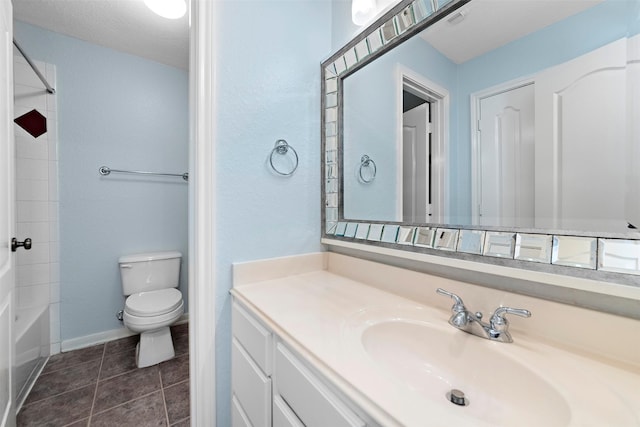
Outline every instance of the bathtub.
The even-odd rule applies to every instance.
[[[49,326],[49,306],[18,309],[15,316],[14,333],[16,340],[16,347],[14,368],[13,372],[16,408],[19,410],[48,358],[50,349]]]

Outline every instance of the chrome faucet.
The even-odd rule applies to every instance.
[[[517,309],[509,307],[500,307],[495,310],[488,323],[481,320],[483,316],[481,312],[473,313],[467,310],[461,298],[455,294],[440,288],[435,291],[439,294],[451,297],[454,301],[452,308],[452,314],[449,320],[451,325],[465,332],[484,338],[501,342],[509,343],[514,342],[508,330],[508,321],[505,317],[506,314],[512,314],[524,317],[531,317],[531,312],[525,309]]]

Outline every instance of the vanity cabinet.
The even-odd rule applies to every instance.
[[[232,341],[232,427],[254,427],[271,425],[272,388],[271,381],[271,361],[273,336],[269,331],[244,309],[235,303],[232,309],[233,336]]]
[[[238,302],[234,301],[232,309],[232,427],[358,427],[375,426],[375,424],[365,421],[362,412],[350,402],[340,397],[327,380],[314,370],[308,361],[291,349],[275,334],[271,331]]]

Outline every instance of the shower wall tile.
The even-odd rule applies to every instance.
[[[58,242],[59,240],[59,230],[58,223],[56,222],[49,222],[48,225],[48,241],[51,242]]]
[[[58,203],[59,198],[58,185],[58,143],[57,106],[58,96],[47,93],[41,82],[22,56],[17,53],[14,57],[14,109],[16,118],[34,109],[47,118],[47,132],[35,138],[19,126],[14,126],[16,141],[16,222],[18,237],[22,240],[28,236],[34,241],[31,251],[18,251],[17,256],[17,281],[18,289],[16,298],[18,309],[40,305],[49,305],[50,349],[51,354],[60,353],[60,285]],[[38,61],[33,61],[52,85],[56,87],[56,66]]]
[[[28,286],[46,284],[50,283],[50,263],[41,263],[43,264],[23,265],[17,267],[16,281],[16,285],[20,287],[24,286]]]
[[[59,199],[58,182],[57,178],[58,174],[58,161],[48,161],[48,173],[49,177],[48,182],[48,196],[50,201],[58,201]]]
[[[49,284],[42,284],[44,285],[22,286],[16,288],[17,294],[17,301],[18,307],[24,308],[39,307],[50,304],[49,297],[50,292],[49,288]]]
[[[19,201],[16,202],[17,208],[17,215],[18,221],[27,222],[45,222],[49,221],[49,203],[45,201]]]
[[[18,158],[16,164],[16,175],[17,179],[41,180],[44,181],[49,180],[48,159],[22,159]]]
[[[60,301],[60,283],[58,282],[51,282],[50,285],[50,303],[52,304],[61,302]],[[52,266],[54,265],[58,265],[56,264],[52,264]],[[53,277],[53,272],[52,275]]]
[[[30,136],[26,137],[16,138],[16,157],[19,159],[36,159],[45,160],[49,159],[50,155],[49,150],[50,143],[49,137],[45,139],[41,137],[36,139]]]
[[[50,242],[49,245],[49,261],[52,263],[59,263],[59,243],[57,242]]]
[[[40,180],[18,179],[16,182],[16,199],[23,201],[49,201],[49,183],[45,180]]]
[[[15,84],[16,88],[23,87],[25,86],[39,89],[45,93],[42,83],[23,57],[20,55],[14,55],[14,66]],[[40,70],[44,70],[44,63],[36,60],[31,60]]]
[[[58,220],[59,203],[56,201],[50,201],[48,204],[47,208],[48,212],[48,220],[57,222]]]
[[[35,241],[44,242],[50,241],[50,235],[49,224],[46,222],[18,222],[17,227],[17,233],[19,238],[30,237]],[[17,253],[20,258],[22,251]]]
[[[32,249],[28,251],[20,251],[17,257],[17,263],[20,267],[20,265],[30,265],[46,263],[50,263],[50,251],[49,242],[38,242],[34,241],[32,245]]]
[[[14,92],[14,96],[16,112],[18,108],[24,108],[28,111],[35,109],[42,113],[44,115],[48,108],[46,97],[43,94],[43,89],[20,85],[16,85]]]

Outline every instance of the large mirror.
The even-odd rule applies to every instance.
[[[323,63],[324,235],[341,239],[352,238],[368,244],[392,244],[401,249],[421,250],[416,247],[492,256],[640,275],[640,254],[616,249],[608,262],[607,239],[622,239],[635,248],[640,235],[640,100],[640,0],[404,0]],[[538,241],[541,256],[529,257],[521,255],[530,236]],[[504,237],[509,250],[497,255],[486,249]],[[450,229],[456,239],[443,247],[436,239]],[[574,246],[570,236],[577,236],[586,252],[566,249]],[[607,266],[620,262],[629,265],[619,269]],[[584,255],[588,262],[574,261]]]
[[[627,164],[634,120],[631,79],[636,78],[639,20],[637,0],[516,1],[472,0],[342,80],[343,219],[357,220],[508,227],[593,232],[625,233],[633,223],[625,206],[628,189]]]

